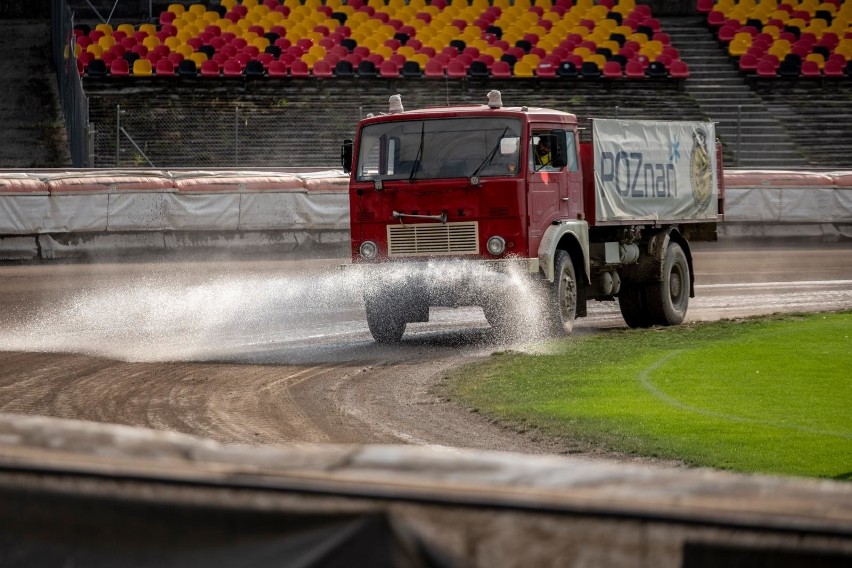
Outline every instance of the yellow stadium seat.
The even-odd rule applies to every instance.
[[[823,55],[819,53],[809,53],[805,58],[805,60],[812,61],[816,62],[821,71],[824,67],[825,63],[825,59]]]
[[[232,9],[238,4],[237,0],[220,0],[219,4],[225,8],[225,9],[230,11]]]
[[[98,43],[105,51],[109,51],[108,50],[117,43],[114,37],[110,35],[106,35],[98,38]]]
[[[747,53],[750,47],[750,44],[743,40],[734,38],[729,44],[728,47],[728,53],[733,57],[740,57],[746,53]],[[641,49],[639,53],[642,53]]]
[[[171,51],[175,51],[183,43],[175,36],[170,36],[165,39],[164,43]]]
[[[381,55],[384,59],[388,59],[394,54],[394,50],[390,47],[385,45],[380,45],[375,49],[370,51],[374,53]]]
[[[592,51],[586,47],[578,46],[573,49],[572,53],[580,57],[584,60],[592,54]]]
[[[220,18],[219,12],[208,11],[203,14],[202,18],[206,23],[211,24],[215,24]]]
[[[270,40],[265,37],[259,37],[251,42],[251,45],[256,46],[261,53],[270,45]]]
[[[416,52],[412,47],[406,46],[401,46],[397,49],[396,53],[404,57],[408,60],[412,59]]]
[[[514,76],[527,78],[534,77],[534,68],[529,65],[529,64],[522,61],[517,61],[514,66],[513,71]]]
[[[146,58],[139,58],[134,61],[133,66],[133,76],[151,76],[153,73],[151,62]]]
[[[780,59],[778,60],[783,60],[787,54],[789,54],[791,50],[790,42],[782,39],[777,39],[773,44],[767,51],[768,54],[774,55]]]
[[[532,53],[527,53],[518,61],[528,64],[533,70],[537,67],[540,62],[541,58],[537,55]]]
[[[193,48],[189,45],[183,44],[173,51],[179,53],[185,57],[183,58],[189,58],[194,52]]]
[[[86,52],[90,53],[97,59],[101,59],[104,51],[103,47],[98,44],[92,44],[86,46]]]
[[[200,69],[201,65],[208,59],[206,53],[200,52],[194,52],[187,58],[195,62],[197,69]]]
[[[258,0],[241,0],[241,4],[248,9],[256,8],[259,4]]]
[[[116,31],[124,32],[126,36],[133,36],[136,30],[133,25],[128,23],[124,23],[117,26]]]
[[[185,7],[181,4],[170,4],[167,9],[167,11],[180,15],[184,13],[185,11]]]
[[[259,37],[257,33],[255,32],[250,31],[246,31],[241,34],[241,36],[246,42],[250,44]]]
[[[106,35],[111,35],[113,32],[113,28],[110,24],[104,23],[100,23],[95,26],[95,30],[99,31],[105,34]]]
[[[143,39],[142,43],[148,50],[152,50],[159,45],[160,45],[160,41],[158,37],[149,35]]]

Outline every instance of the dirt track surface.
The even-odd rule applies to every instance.
[[[504,349],[536,351],[537,345],[495,338],[478,309],[433,310],[431,322],[411,325],[400,346],[375,345],[366,329],[357,281],[336,269],[337,261],[229,262],[20,265],[0,265],[0,412],[101,421],[189,433],[221,441],[256,445],[306,443],[399,443],[542,453],[600,454],[565,440],[549,440],[503,427],[439,397],[435,388],[448,369]],[[690,305],[689,320],[711,320],[767,313],[847,309],[852,307],[852,245],[787,250],[783,248],[704,246],[695,251],[698,292]],[[577,335],[623,325],[616,304],[591,303],[589,317],[578,322]]]

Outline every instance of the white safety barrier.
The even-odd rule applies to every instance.
[[[93,250],[163,248],[182,248],[188,242],[210,246],[267,246],[282,240],[291,243],[328,241],[343,244],[349,229],[347,185],[349,176],[338,170],[310,171],[170,171],[142,169],[136,170],[105,170],[0,172],[0,259],[56,258],[81,247]],[[828,171],[726,170],[724,180],[726,188],[725,223],[720,226],[722,236],[811,237],[834,239],[852,236],[852,171]],[[240,239],[222,238],[221,235],[239,233]],[[197,233],[191,238],[179,237],[184,233]],[[68,239],[73,235],[86,235],[80,239]]]

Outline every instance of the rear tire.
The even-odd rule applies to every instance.
[[[576,316],[577,302],[577,284],[572,259],[567,251],[559,250],[554,260],[554,281],[550,289],[547,311],[554,332],[567,335],[572,333]]]
[[[365,299],[366,316],[369,329],[375,341],[382,343],[396,343],[400,342],[406,327],[406,323],[399,313],[399,310],[394,310],[393,305],[380,299]]]
[[[666,326],[677,325],[684,321],[688,307],[691,284],[688,262],[685,253],[678,243],[672,242],[668,246],[663,263],[662,281],[653,283],[647,286],[645,293],[649,316],[653,324]]]

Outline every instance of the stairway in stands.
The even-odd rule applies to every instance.
[[[730,60],[724,49],[699,17],[671,17],[660,19],[662,29],[668,33],[672,43],[679,51],[681,59],[689,65],[690,77],[684,84],[685,92],[696,100],[704,113],[717,124],[717,135],[726,148],[726,166],[757,168],[783,168],[808,166],[808,160],[793,141],[776,116],[769,110],[764,102],[749,86]]]

